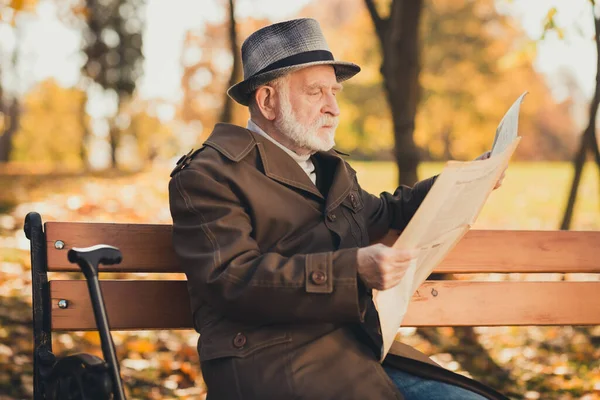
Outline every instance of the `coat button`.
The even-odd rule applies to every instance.
[[[357,208],[358,206],[358,199],[356,194],[355,193],[351,193],[350,196],[350,200],[353,208]]]
[[[236,333],[238,334],[234,337],[233,342],[234,347],[239,348],[237,349],[244,347],[247,341],[247,339],[245,335],[241,333]]]
[[[327,219],[331,222],[335,222],[337,218],[337,217],[334,213],[331,213],[327,214]]]
[[[313,271],[311,274],[311,280],[317,285],[322,285],[326,283],[327,279],[327,278],[326,274],[322,271],[318,270],[319,271]]]

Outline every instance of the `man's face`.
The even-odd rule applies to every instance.
[[[324,65],[308,67],[291,73],[286,81],[282,83],[278,89],[279,97],[279,108],[274,122],[277,129],[293,141],[297,146],[312,152],[330,150],[335,144],[334,138],[339,119],[340,113],[335,96],[343,88],[337,81],[333,66]]]

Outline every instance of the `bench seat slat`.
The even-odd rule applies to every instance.
[[[471,230],[435,271],[444,273],[505,272],[571,272],[600,273],[600,259],[597,255],[600,244],[600,231],[519,231],[497,230]],[[67,262],[67,251],[72,247],[84,247],[100,244],[112,245],[120,248],[123,254],[123,261],[120,265],[102,266],[102,271],[121,272],[182,272],[173,250],[170,225],[47,222],[45,226],[48,264],[49,271],[78,271],[77,267]],[[64,241],[65,247],[60,250],[55,248],[54,243],[58,240]],[[398,236],[392,231],[384,241],[391,242]]]
[[[600,325],[600,282],[520,282],[514,281],[492,282],[458,281],[430,281],[424,283],[414,295],[403,326],[492,326],[515,325]],[[101,281],[102,288],[111,326],[115,330],[164,329],[184,329],[192,327],[186,281],[174,281],[118,280],[114,281]],[[85,280],[58,280],[50,282],[51,310],[52,330],[92,330],[96,327]],[[57,302],[61,299],[69,300],[68,308],[60,309]]]

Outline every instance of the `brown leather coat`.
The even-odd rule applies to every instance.
[[[381,346],[378,318],[371,295],[357,276],[357,249],[381,238],[391,228],[403,230],[431,187],[433,179],[420,182],[412,188],[399,187],[394,194],[384,193],[378,198],[362,190],[357,181],[355,171],[334,151],[316,153],[312,157],[318,175],[315,186],[295,161],[273,143],[245,129],[232,125],[218,124],[202,149],[179,162],[169,186],[174,248],[186,273],[195,326],[200,335],[198,350],[210,400],[231,399],[396,399],[403,398],[378,363]],[[424,375],[452,379],[455,375],[436,366],[422,354],[407,348],[403,354],[409,358],[393,358],[394,366],[412,365],[413,369],[430,371]]]

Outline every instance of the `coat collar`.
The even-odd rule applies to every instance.
[[[213,131],[204,144],[213,148],[232,161],[238,162],[249,154],[256,144],[254,137],[250,131],[235,125],[222,123],[217,123]]]
[[[326,152],[319,152],[314,155],[323,167],[321,173],[326,173],[333,174],[332,182],[326,200],[326,213],[339,206],[348,195],[354,186],[354,181],[356,173],[354,169],[341,158],[336,150],[332,149]]]
[[[218,123],[209,137],[204,144],[211,147],[233,162],[239,162],[247,156],[256,146],[263,166],[265,175],[285,185],[291,186],[312,194],[322,199],[324,197],[295,160],[294,160],[275,144],[259,135],[254,133],[247,129],[235,125]],[[334,173],[332,183],[326,201],[326,211],[329,211],[339,205],[352,189],[355,172],[338,154],[334,149],[324,152],[319,152],[314,155],[322,164],[325,173]]]

